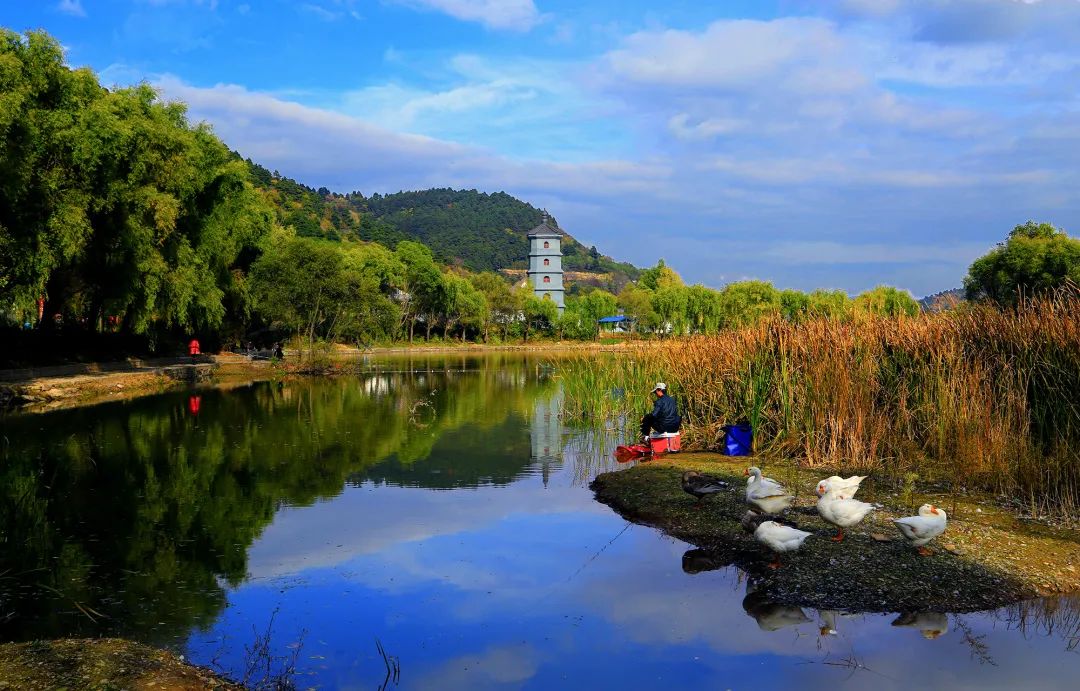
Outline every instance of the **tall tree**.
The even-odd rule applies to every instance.
[[[5,30],[0,37],[0,136],[4,137],[0,170],[0,297],[19,306],[43,297],[48,315],[61,315],[88,327],[100,324],[105,313],[122,317],[125,330],[135,333],[154,333],[169,329],[215,329],[222,325],[228,308],[240,313],[246,309],[242,272],[270,225],[270,213],[248,181],[248,166],[235,158],[205,125],[189,125],[184,105],[162,102],[148,85],[106,92],[91,72],[64,67],[59,45],[45,34],[32,32],[23,37]]]
[[[522,307],[509,283],[498,274],[491,272],[482,272],[471,277],[472,283],[484,296],[487,307],[486,316],[482,326],[483,341],[488,342],[490,325],[494,324],[499,327],[502,339],[506,339],[508,326],[515,321]]]
[[[987,299],[1003,305],[1014,304],[1021,296],[1048,292],[1068,282],[1080,285],[1080,239],[1073,238],[1051,224],[1029,221],[1012,229],[1006,240],[972,264],[964,281],[964,289],[968,299]]]
[[[764,318],[780,313],[781,307],[780,292],[769,282],[752,280],[731,283],[722,290],[720,296],[720,308],[723,325],[727,327],[738,327],[752,325]]]

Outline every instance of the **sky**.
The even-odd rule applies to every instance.
[[[245,0],[33,0],[0,6],[0,24],[13,30],[46,29],[62,43],[71,66],[89,66],[111,87],[149,81],[166,99],[186,101],[192,121],[207,121],[231,149],[309,185],[368,194],[446,186],[512,194],[550,212],[566,231],[604,253],[645,267],[662,257],[688,281],[715,287],[750,278],[772,281],[780,288],[864,290],[885,282],[921,295],[960,286],[969,263],[1026,220],[1049,221],[1075,235],[1080,219],[1080,118],[1080,0],[667,0]]]

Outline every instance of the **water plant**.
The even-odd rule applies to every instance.
[[[1023,302],[1009,309],[975,305],[944,313],[888,318],[869,315],[853,320],[820,319],[797,323],[776,319],[719,334],[631,346],[624,354],[584,355],[561,363],[567,419],[602,419],[630,426],[651,404],[648,392],[655,381],[666,381],[684,416],[683,447],[713,449],[722,445],[724,424],[748,419],[754,426],[756,452],[796,460],[801,466],[873,473],[901,482],[907,473],[917,473],[922,481],[997,492],[1032,512],[1074,513],[1080,506],[1080,295],[1073,291]]]

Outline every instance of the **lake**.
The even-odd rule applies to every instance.
[[[5,641],[60,637],[122,636],[176,650],[191,660],[242,677],[250,662],[269,662],[272,670],[294,664],[300,688],[500,689],[843,688],[1073,688],[1080,669],[1080,600],[1061,597],[978,614],[912,613],[853,615],[770,605],[742,573],[648,527],[632,525],[593,499],[587,484],[600,472],[622,468],[610,458],[615,438],[560,422],[561,388],[556,369],[541,359],[499,354],[491,357],[371,358],[358,375],[187,391],[50,413],[8,416],[0,420],[3,500],[0,515],[0,633]]]

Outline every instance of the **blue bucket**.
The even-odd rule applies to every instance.
[[[751,454],[752,450],[752,430],[750,424],[736,424],[734,425],[726,425],[722,428],[724,432],[724,446],[723,451],[726,455],[735,456],[746,456]]]

